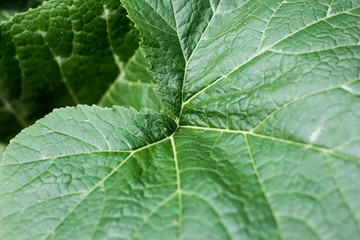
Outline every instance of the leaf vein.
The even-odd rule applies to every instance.
[[[291,104],[295,103],[306,98],[322,93],[333,90],[342,88],[342,86],[346,86],[357,82],[360,81],[360,78],[346,83],[341,84],[327,88],[321,89],[320,90],[309,93],[293,99],[284,103],[274,110],[269,114],[259,123],[254,127],[253,127],[252,131],[255,131],[264,124],[264,123],[278,112],[280,111]]]
[[[315,145],[309,143],[299,142],[287,139],[280,138],[266,135],[255,133],[251,131],[237,130],[225,129],[211,128],[195,126],[180,125],[179,128],[192,129],[207,131],[215,131],[231,133],[249,135],[260,138],[265,139],[276,141],[303,147],[307,149],[312,149],[317,151],[326,153],[354,162],[358,164],[360,164],[360,159],[355,158],[349,155],[345,154],[335,151],[332,149]]]
[[[252,56],[247,60],[236,67],[232,70],[215,80],[199,91],[191,96],[187,101],[183,102],[182,107],[182,108],[191,101],[199,95],[216,84],[217,83],[236,71],[238,70],[245,65],[249,63],[256,58],[261,56],[266,52],[267,52],[275,46],[281,42],[285,40],[299,32],[303,31],[307,28],[327,19],[327,17],[316,20],[312,23],[305,26],[287,35],[274,43],[270,46],[260,52],[255,54]],[[339,15],[344,14],[348,11],[350,11],[357,8],[353,8],[343,12],[340,12],[331,16],[332,17],[338,16]]]
[[[173,136],[170,137],[170,138],[173,150],[175,167],[176,173],[177,185],[178,203],[178,228],[179,240],[182,240],[183,238],[182,234],[183,232],[183,221],[182,217],[183,211],[182,200],[182,196],[181,183],[179,165],[177,157],[176,148],[176,147]]]
[[[278,222],[278,218],[275,212],[268,195],[265,187],[258,170],[256,166],[255,160],[254,160],[250,145],[246,134],[245,136],[245,140],[248,151],[252,166],[258,181],[262,190],[262,192],[269,208],[272,214],[277,230],[280,235],[280,238],[283,239],[283,238],[281,235],[281,231],[280,226]]]

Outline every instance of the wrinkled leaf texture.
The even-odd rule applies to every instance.
[[[54,108],[82,103],[91,104],[98,103],[109,87],[119,76],[128,60],[138,47],[138,34],[131,25],[121,4],[116,0],[87,1],[71,0],[60,0],[50,2],[40,7],[15,16],[11,22],[0,24],[0,141],[6,142],[22,129],[48,113]],[[42,1],[21,1],[15,2],[9,1],[2,4],[15,9],[28,6],[35,6]]]
[[[157,94],[166,107],[165,113],[143,112],[116,107],[112,109],[82,106],[57,110],[24,131],[13,140],[5,152],[0,166],[0,235],[1,239],[268,239],[360,239],[360,127],[359,123],[360,93],[359,73],[360,69],[360,0],[287,1],[267,0],[258,1],[182,0],[123,0],[125,6],[143,37],[142,47],[151,66],[150,72],[159,84]]]

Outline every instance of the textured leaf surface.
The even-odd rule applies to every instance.
[[[158,94],[165,104],[170,115],[177,118],[177,129],[160,115],[150,115],[144,123],[144,116],[131,110],[120,110],[113,117],[113,110],[82,107],[55,112],[16,137],[5,152],[1,163],[0,176],[0,238],[8,239],[163,239],[360,239],[360,197],[360,115],[360,45],[360,2],[356,0],[286,1],[208,1],[124,0],[125,6],[144,37],[143,48],[151,64],[151,73],[159,83]],[[93,151],[105,151],[108,155],[101,152],[87,155]]]
[[[102,216],[113,218],[115,224],[131,226],[133,221],[141,222],[141,218],[130,214],[119,221],[112,214],[113,210],[111,204],[108,209],[107,203],[122,201],[126,205],[116,209],[124,212],[131,211],[131,204],[140,195],[143,199],[143,206],[149,205],[156,206],[173,188],[172,183],[176,187],[176,178],[169,179],[166,173],[171,170],[175,171],[172,159],[172,150],[168,140],[163,140],[175,130],[176,123],[159,114],[150,112],[144,114],[122,108],[104,109],[97,107],[80,106],[80,107],[57,110],[20,134],[11,143],[2,161],[0,178],[1,184],[0,216],[0,239],[87,239],[91,237],[106,238],[106,234],[113,234],[106,230],[113,229],[112,225],[102,227]],[[162,153],[166,148],[170,149],[168,157]],[[136,209],[146,214],[140,205]],[[129,192],[133,196],[126,196],[121,193]],[[13,223],[16,219],[20,220],[19,225]],[[152,147],[151,143],[158,143],[158,146]],[[27,156],[20,160],[19,156]],[[163,181],[169,182],[168,187]],[[72,226],[74,231],[68,231]],[[156,159],[150,157],[158,155]],[[125,165],[127,161],[131,163]]]
[[[11,22],[0,25],[0,107],[1,111],[0,120],[0,139],[6,141],[24,127],[48,113],[55,107],[85,103],[90,104],[98,102],[106,90],[118,76],[124,65],[138,47],[137,33],[131,27],[125,11],[117,0],[85,0],[58,0],[49,2],[38,8],[16,16]]]
[[[126,65],[123,72],[109,89],[104,95],[99,104],[100,106],[109,107],[116,105],[127,107],[133,107],[138,110],[148,109],[159,110],[163,107],[159,99],[153,90],[156,85],[152,77],[148,72],[149,64],[145,58],[143,52],[140,48],[129,61]]]

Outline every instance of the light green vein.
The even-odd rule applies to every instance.
[[[182,213],[183,215],[182,196],[181,183],[179,166],[176,149],[175,143],[172,135],[170,138],[173,150],[174,158],[176,173],[177,185],[178,203],[178,228],[179,240],[182,240],[183,238],[182,234],[183,232],[183,220]]]
[[[282,42],[294,35],[318,23],[327,19],[326,17],[317,20],[312,23],[305,26],[285,36],[279,40],[274,43],[270,46],[255,54],[246,61],[242,63],[238,66],[231,70],[227,73],[215,80],[199,91],[191,96],[188,100],[182,103],[182,108],[191,101],[202,93],[216,84],[238,70],[258,57],[262,56],[265,52],[267,52],[272,48],[281,42]],[[330,17],[334,17],[346,13],[346,11],[345,12],[341,12],[333,15]],[[353,9],[346,10],[350,11],[357,8],[353,8]]]
[[[355,158],[346,154],[338,152],[332,149],[324,147],[314,145],[310,143],[299,142],[287,139],[279,138],[271,136],[255,133],[251,131],[236,130],[224,129],[212,128],[193,126],[188,126],[182,125],[178,127],[180,128],[191,129],[207,131],[215,131],[232,133],[239,134],[248,135],[260,138],[284,143],[303,147],[307,149],[312,149],[321,152],[327,153],[347,160],[352,161],[358,164],[360,164],[360,159]]]
[[[267,192],[259,173],[254,160],[252,153],[251,148],[248,141],[247,136],[248,135],[244,135],[246,144],[253,169],[256,175],[258,181],[261,187],[262,191],[267,203],[269,208],[271,212],[277,228],[277,230],[280,235],[280,236],[282,240],[283,238],[281,235],[281,230],[278,221],[278,216],[276,215],[270,200],[267,194]]]

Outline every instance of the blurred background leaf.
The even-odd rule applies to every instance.
[[[134,29],[123,8],[118,0],[80,0],[73,3],[70,9],[68,0],[58,0],[48,2],[33,10],[15,16],[10,22],[6,22],[0,25],[0,142],[7,142],[22,129],[50,112],[55,108],[80,104],[96,104],[102,99],[104,94],[113,83],[120,76],[129,60],[138,48],[138,32]],[[4,1],[1,6],[16,11],[41,3],[41,1]]]

